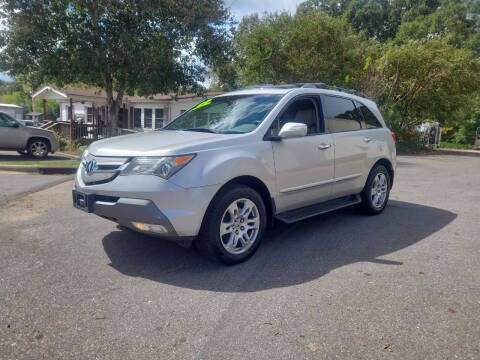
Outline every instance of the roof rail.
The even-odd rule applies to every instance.
[[[366,95],[354,89],[348,89],[326,84],[321,82],[315,83],[305,83],[283,84],[279,85],[269,84],[264,84],[254,85],[248,86],[244,88],[238,89],[236,90],[248,90],[264,88],[286,89],[303,88],[314,88],[330,90],[342,92],[352,94],[361,97],[368,98]]]
[[[365,98],[369,98],[366,95],[354,89],[348,89],[322,83],[303,83],[301,87],[304,88],[318,88],[322,89],[331,90],[348,93],[351,94],[361,97]]]
[[[286,89],[291,89],[301,87],[297,85],[299,84],[284,84],[280,85],[268,84],[261,84],[257,85],[253,85],[245,87],[246,88],[238,89],[239,90],[258,89],[263,88],[267,88]]]

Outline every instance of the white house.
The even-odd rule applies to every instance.
[[[26,111],[25,107],[17,105],[11,104],[0,104],[0,112],[6,113],[12,117],[17,120],[21,120],[24,119],[24,115]]]
[[[172,94],[168,95],[158,94],[150,97],[132,96],[124,95],[123,102],[119,115],[118,123],[120,128],[133,129],[153,130],[161,127],[173,120],[183,112],[193,107],[204,99],[220,94],[219,92],[210,92],[201,97],[194,94],[188,94],[176,96]],[[60,90],[54,88],[50,86],[46,86],[34,94],[32,98],[37,98],[47,100],[54,100],[58,102],[60,106],[60,120],[65,121],[70,121],[70,105],[73,110],[73,118],[76,122],[98,124],[102,124],[105,118],[106,112],[106,93],[102,90],[79,88],[67,88]]]

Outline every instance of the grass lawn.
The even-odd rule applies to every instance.
[[[79,165],[79,161],[2,161],[4,162],[0,162],[0,165],[28,165],[47,166],[77,166]]]
[[[441,142],[440,144],[440,148],[460,149],[470,150],[474,148],[473,145],[458,144],[456,143]]]

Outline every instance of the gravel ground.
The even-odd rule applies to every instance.
[[[480,309],[480,159],[471,157],[433,156],[401,157],[391,202],[382,215],[374,217],[360,215],[350,208],[288,226],[279,224],[270,232],[256,255],[241,265],[228,267],[208,262],[192,250],[116,228],[115,223],[72,209],[70,181],[0,206],[0,359],[380,359],[480,359]],[[6,181],[14,185],[27,181],[31,175],[22,175],[26,179]]]

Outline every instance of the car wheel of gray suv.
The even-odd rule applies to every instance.
[[[365,213],[373,215],[379,214],[383,211],[387,204],[391,187],[390,174],[384,165],[377,164],[371,171],[368,177],[364,188],[361,194],[362,199],[361,208]]]
[[[27,151],[29,152],[30,156],[37,158],[43,158],[47,156],[49,150],[49,146],[46,140],[40,139],[32,139],[34,140],[30,140],[27,146]]]
[[[216,195],[208,209],[202,227],[199,238],[195,242],[196,247],[205,255],[213,259],[221,261],[227,264],[234,264],[239,263],[249,258],[256,251],[259,246],[266,228],[266,209],[263,201],[261,197],[256,191],[249,187],[242,185],[233,185],[226,188]]]

